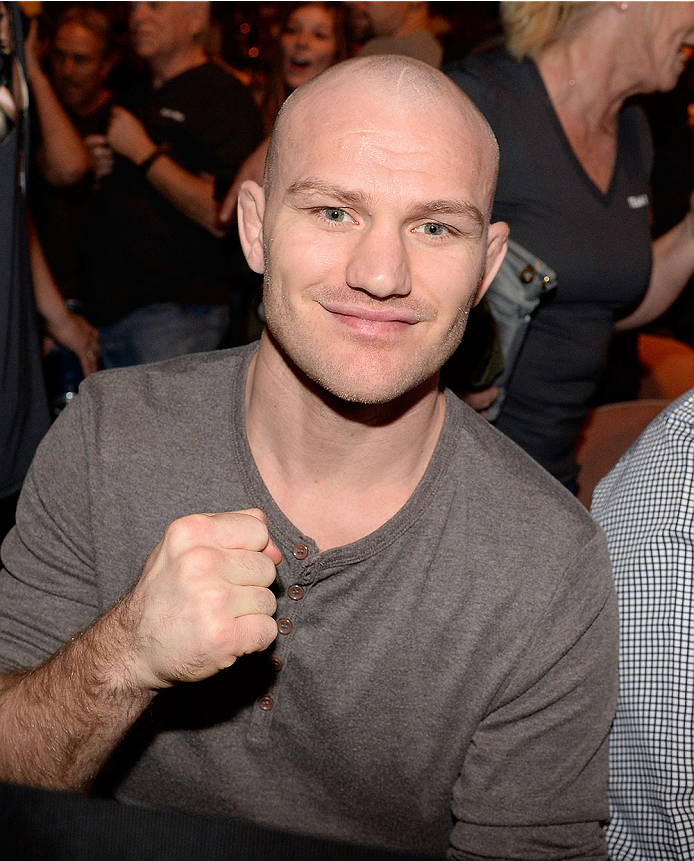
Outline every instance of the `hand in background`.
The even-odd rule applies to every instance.
[[[490,408],[500,394],[500,390],[495,386],[488,387],[490,388],[475,392],[468,392],[460,394],[461,399],[479,413],[486,419],[487,415],[486,411]]]
[[[149,136],[144,126],[132,113],[121,107],[115,106],[112,110],[106,138],[108,143],[114,152],[127,158],[135,164],[141,164],[157,148]]]
[[[93,326],[82,316],[66,308],[66,313],[54,322],[46,318],[44,322],[49,336],[57,343],[73,351],[78,357],[85,377],[98,370],[99,350],[99,339],[98,330]]]
[[[84,138],[84,142],[88,148],[94,164],[95,175],[97,179],[101,179],[112,172],[114,163],[114,156],[113,151],[109,145],[107,135],[93,134]]]

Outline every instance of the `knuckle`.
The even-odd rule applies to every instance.
[[[256,595],[255,599],[258,613],[270,616],[274,614],[277,608],[277,603],[275,595],[268,588],[255,588]]]
[[[196,545],[183,551],[180,558],[180,564],[191,576],[204,579],[213,577],[219,574],[221,570],[221,560],[219,551],[212,547],[201,545]]]
[[[242,550],[235,550],[230,553],[229,558],[229,580],[240,585],[254,585],[258,584],[260,579],[259,575],[260,563],[256,557],[262,555],[254,551]]]
[[[166,538],[173,548],[183,547],[198,543],[206,537],[209,528],[208,519],[205,515],[199,514],[193,514],[179,518],[171,523],[167,528],[165,535]]]
[[[243,653],[246,653],[265,650],[276,638],[278,632],[276,622],[268,616],[262,615],[244,617],[238,620],[243,644]]]
[[[273,561],[266,555],[260,553],[256,555],[259,557],[258,563],[259,585],[266,587],[272,586],[276,578],[277,570]]]

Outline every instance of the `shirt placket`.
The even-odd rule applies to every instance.
[[[290,584],[283,590],[278,598],[277,610],[275,616],[277,622],[278,634],[272,653],[268,655],[268,660],[273,671],[268,688],[256,701],[249,731],[249,738],[256,743],[262,743],[267,741],[275,714],[281,706],[283,682],[286,667],[293,653],[297,630],[305,601],[315,580],[318,566],[317,551],[311,549],[305,541],[298,539],[292,547],[291,555],[284,554],[288,568],[283,579]]]

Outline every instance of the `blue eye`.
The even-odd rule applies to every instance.
[[[427,223],[422,226],[423,232],[429,235],[434,236],[443,235],[445,231],[444,226],[436,223]]]
[[[347,218],[347,214],[344,210],[336,208],[327,208],[322,210],[324,217],[331,221],[338,222],[342,222]]]

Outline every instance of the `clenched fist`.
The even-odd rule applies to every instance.
[[[202,680],[229,666],[244,653],[263,650],[276,638],[277,628],[273,616],[277,602],[269,588],[275,579],[275,567],[281,560],[281,554],[269,535],[264,513],[255,510],[186,516],[172,523],[148,559],[138,583],[117,609],[120,625],[130,643],[128,651],[132,656],[131,676],[138,687],[156,690],[181,682]]]

